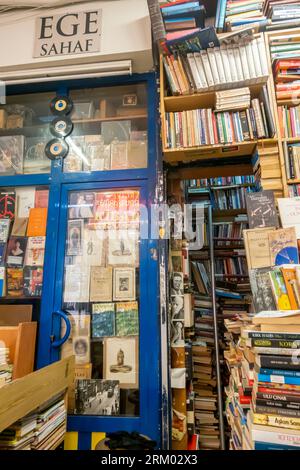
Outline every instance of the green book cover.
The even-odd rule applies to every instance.
[[[116,304],[116,336],[122,336],[139,335],[139,323],[138,304],[135,300],[134,302],[121,302]]]

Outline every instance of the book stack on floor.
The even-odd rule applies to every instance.
[[[267,92],[265,87],[263,87],[260,97],[251,99],[251,107],[242,111],[230,112],[214,112],[212,108],[188,110],[189,111],[170,112],[165,114],[165,138],[166,148],[174,149],[177,148],[184,148],[207,145],[215,145],[245,142],[257,139],[273,137],[275,132],[274,124]]]
[[[176,95],[181,95],[211,91],[266,82],[269,76],[267,64],[266,48],[263,39],[263,35],[259,35],[251,40],[240,41],[239,44],[227,44],[221,41],[220,46],[203,49],[198,52],[177,53],[174,55],[166,55],[163,59],[164,66],[171,94]]]
[[[300,364],[299,360],[300,316],[300,311],[268,311],[257,314],[252,320],[257,329],[243,330],[242,337],[245,344],[251,348],[254,354],[253,363],[253,386],[251,408],[247,418],[247,424],[244,435],[243,448],[255,450],[300,450],[300,444]]]
[[[0,450],[54,450],[62,441],[66,431],[66,415],[65,403],[63,399],[56,398],[31,414],[18,421],[8,428],[0,433]]]
[[[5,347],[0,341],[0,388],[10,382],[11,382],[12,379],[13,365],[9,363],[9,348]]]

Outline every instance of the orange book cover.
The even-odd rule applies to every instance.
[[[29,218],[27,230],[27,236],[30,237],[42,236],[46,236],[47,214],[47,208],[31,208],[29,214]]]
[[[282,267],[281,269],[285,285],[286,285],[287,293],[290,301],[291,307],[292,310],[296,310],[300,308],[299,301],[299,292],[297,284],[296,273],[295,268],[286,268]]]

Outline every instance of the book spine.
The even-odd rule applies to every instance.
[[[293,370],[275,369],[264,368],[260,368],[259,372],[260,374],[271,375],[276,375],[280,376],[281,375],[287,377],[300,377],[300,371]]]
[[[275,413],[279,416],[290,417],[300,418],[300,411],[281,408],[275,408],[267,406],[265,406],[259,405],[255,407],[255,411],[258,413],[265,414],[270,414]]]
[[[261,394],[257,394],[254,398],[256,405],[263,406],[267,406],[277,408],[296,410],[300,411],[300,397],[299,397],[295,400],[292,398],[287,399],[285,395],[281,395],[279,401],[277,395],[273,395],[263,394],[264,395],[268,397],[266,398],[260,396]]]
[[[250,332],[246,332],[248,338],[251,339],[282,340],[288,340],[293,341],[300,340],[300,334],[295,333],[283,333],[254,331],[248,331]]]
[[[281,430],[271,431],[256,429],[251,429],[251,436],[254,441],[259,441],[280,444],[286,443],[293,444],[298,447],[300,447],[300,435],[288,434],[288,428],[299,430],[300,428],[300,422],[298,425],[298,418],[280,417],[274,415],[270,415],[260,414],[254,413],[253,418],[254,424],[263,424],[267,423],[269,427],[272,426],[286,429],[286,431]],[[297,424],[292,424],[296,422]]]
[[[258,347],[254,347],[253,352],[257,354],[264,354],[269,355],[267,354],[274,355],[283,355],[292,356],[293,354],[297,354],[297,352],[298,350],[287,348],[278,348]]]
[[[295,385],[299,386],[300,384],[300,378],[298,377],[288,377],[281,375],[275,375],[257,374],[258,382],[277,383],[289,385]]]
[[[251,347],[255,347],[274,348],[281,348],[298,349],[300,348],[300,344],[299,340],[276,339],[260,338],[251,338],[250,341]]]

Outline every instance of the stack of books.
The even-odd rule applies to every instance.
[[[225,89],[235,86],[242,86],[266,82],[269,75],[267,64],[266,50],[262,35],[249,41],[242,41],[238,44],[228,44],[222,43],[220,47],[208,47],[207,49],[196,52],[180,53],[163,57],[164,66],[171,94],[176,95],[180,95]]]
[[[9,348],[3,347],[5,346],[0,346],[0,388],[10,382],[11,382],[12,378],[13,369],[13,365],[9,363]]]
[[[278,311],[258,313],[253,319],[254,328],[250,328],[242,332],[242,340],[245,347],[249,349],[253,355],[251,366],[251,372],[253,377],[251,407],[247,417],[247,424],[245,428],[243,443],[243,448],[251,450],[294,450],[299,449],[300,443],[299,435],[300,425],[300,366],[299,362],[300,312],[296,311],[283,312]]]
[[[243,88],[239,88],[226,91],[222,91],[216,92],[216,104],[215,109],[216,111],[241,110],[245,109],[250,108],[251,100],[250,90],[247,86]]]
[[[280,161],[278,143],[258,144],[257,149],[252,158],[253,171],[257,185],[266,190],[273,190],[276,197],[283,197],[283,188],[281,174],[281,168]]]
[[[275,132],[273,119],[268,98],[266,94],[262,91],[262,99],[256,98],[251,100],[252,107],[243,111],[231,112],[214,112],[212,108],[204,109],[197,109],[185,111],[165,113],[165,138],[166,148],[172,149],[179,148],[184,148],[207,145],[212,145],[236,143],[240,143],[263,138],[269,138],[273,137]]]
[[[285,27],[291,23],[295,26],[297,25],[297,19],[299,25],[300,15],[300,6],[298,0],[265,0],[264,13],[272,22],[272,24],[279,24],[280,29],[285,29]]]
[[[298,144],[295,144],[287,146],[286,165],[287,178],[290,179],[300,179],[300,145]]]
[[[54,450],[62,442],[66,429],[66,418],[67,416],[64,399],[56,398],[29,415],[18,421],[8,428],[0,433],[0,450]]]
[[[180,0],[170,3],[166,2],[160,5],[162,17],[164,23],[165,29],[167,33],[174,32],[182,31],[189,32],[194,30],[197,28],[204,28],[205,18],[205,7],[201,3],[201,1]]]
[[[242,26],[255,24],[260,23],[265,23],[267,19],[263,12],[264,6],[264,0],[227,0],[226,4],[225,19],[225,26],[228,31],[232,31]]]

